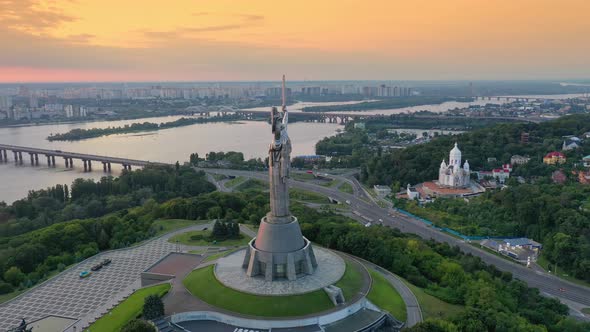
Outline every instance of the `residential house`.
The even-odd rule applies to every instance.
[[[560,152],[556,151],[554,151],[547,154],[543,157],[543,163],[551,165],[560,164],[562,164],[566,162],[566,158],[564,154]]]
[[[510,164],[513,165],[521,165],[525,164],[529,162],[531,158],[524,156],[518,155],[514,155],[511,157]]]

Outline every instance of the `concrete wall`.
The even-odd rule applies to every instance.
[[[205,320],[209,320],[246,328],[257,329],[289,328],[313,325],[326,325],[343,319],[357,312],[363,308],[379,311],[381,310],[365,298],[363,298],[353,304],[342,309],[325,315],[308,318],[285,320],[262,320],[237,317],[217,312],[205,311],[198,311],[175,314],[171,316],[172,323],[179,323],[187,321]]]
[[[144,287],[155,284],[175,278],[175,276],[173,275],[162,274],[146,272],[142,272],[141,275],[141,286]]]

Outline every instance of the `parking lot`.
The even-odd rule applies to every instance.
[[[0,306],[0,331],[15,327],[23,317],[28,321],[34,321],[49,315],[53,315],[91,321],[125,297],[132,293],[134,288],[139,288],[140,273],[152,265],[167,254],[176,250],[176,245],[167,242],[168,238],[174,234],[169,234],[139,246],[128,249],[107,252],[94,256],[75,266],[47,282]],[[86,270],[90,271],[92,266],[99,263],[106,258],[112,259],[111,263],[83,279],[78,276],[80,272]],[[197,230],[210,225],[192,226],[189,230]]]

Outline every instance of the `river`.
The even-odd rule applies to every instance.
[[[119,126],[139,121],[166,122],[176,120],[178,116],[136,120],[59,124],[6,128],[0,128],[0,143],[92,154],[113,156],[170,163],[186,161],[191,153],[196,152],[203,157],[209,151],[242,151],[246,158],[265,158],[268,150],[268,145],[272,137],[269,124],[259,121],[248,121],[199,124],[150,132],[106,136],[97,138],[70,142],[64,141],[49,142],[45,139],[49,134],[65,132],[75,128],[85,128]],[[27,154],[22,155],[24,163],[21,167],[14,164],[12,155],[9,151],[9,163],[0,164],[0,200],[9,203],[25,196],[30,189],[40,189],[60,183],[69,184],[77,177],[99,178],[104,175],[101,164],[94,162],[94,172],[84,173],[79,160],[74,160],[75,169],[69,170],[64,168],[63,159],[56,159],[57,168],[48,168],[45,164],[44,155],[39,158],[40,166],[31,167]],[[315,154],[315,143],[322,138],[335,134],[337,129],[343,128],[336,124],[314,123],[300,123],[289,124],[289,133],[293,143],[293,155]],[[113,175],[118,175],[122,167],[113,164]]]
[[[0,143],[120,157],[172,163],[186,161],[190,153],[197,152],[201,157],[211,151],[242,151],[246,158],[264,158],[271,138],[269,125],[265,122],[245,121],[234,123],[208,123],[168,129],[159,131],[108,136],[72,142],[47,141],[46,137],[52,133],[63,133],[75,128],[102,128],[112,126],[120,126],[137,122],[167,122],[176,120],[182,116],[170,116],[153,118],[113,121],[104,121],[0,128]],[[85,173],[79,168],[81,161],[73,161],[77,167],[70,170],[63,168],[63,160],[56,160],[58,164],[56,168],[48,168],[43,165],[32,167],[28,164],[28,155],[24,154],[24,165],[18,166],[11,161],[6,164],[0,164],[0,200],[9,203],[25,196],[29,190],[45,188],[59,183],[70,184],[76,177],[99,178],[104,175],[99,164],[94,166],[94,171]],[[335,124],[321,123],[293,123],[288,126],[293,145],[293,155],[315,154],[315,143],[324,137],[333,135],[340,126]],[[358,112],[349,112],[355,114],[394,114],[414,112],[424,110],[441,113],[456,108],[462,108],[472,105],[484,105],[488,103],[506,103],[493,99],[469,102],[450,102],[434,105],[425,105],[395,109]],[[361,101],[349,102],[299,102],[288,107],[292,112],[300,112],[303,107],[310,106],[353,104]],[[583,94],[547,95],[519,96],[523,98],[573,98]],[[119,174],[121,167],[113,164],[113,175]],[[269,111],[268,107],[250,109],[256,111]],[[40,165],[45,161],[41,156]]]

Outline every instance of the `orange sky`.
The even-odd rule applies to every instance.
[[[274,80],[285,71],[292,80],[355,79],[517,79],[542,78],[590,78],[590,1],[574,0],[494,0],[334,1],[198,0],[0,0],[0,82],[65,81]]]

